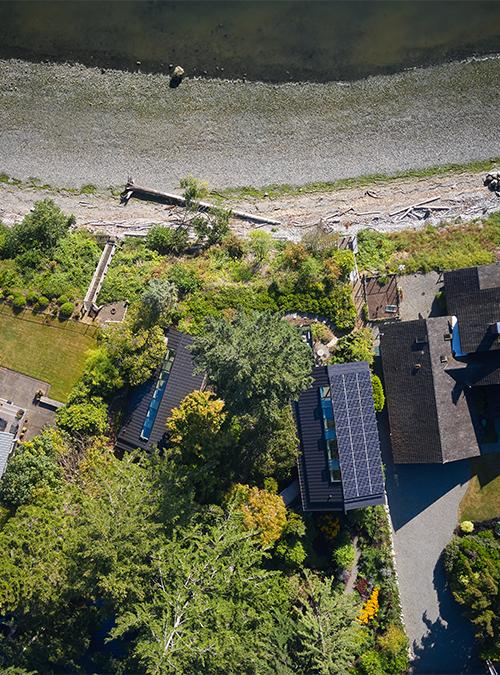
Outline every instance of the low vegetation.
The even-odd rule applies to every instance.
[[[10,368],[49,383],[51,387],[49,395],[57,400],[65,402],[75,383],[83,372],[87,351],[95,346],[94,331],[91,326],[89,332],[85,334],[78,323],[61,324],[56,320],[48,324],[40,322],[36,315],[22,318],[15,316],[9,309],[0,307],[0,365]]]
[[[385,274],[399,272],[406,274],[417,272],[427,272],[431,270],[449,270],[495,262],[497,251],[500,245],[500,213],[495,213],[484,221],[456,225],[428,226],[421,229],[384,233],[373,230],[363,230],[358,237],[359,247],[358,264],[361,269],[373,273]]]
[[[482,658],[497,662],[500,658],[498,614],[498,605],[500,582],[500,551],[498,521],[495,526],[478,528],[477,532],[455,537],[446,548],[444,560],[451,590],[456,601],[463,606],[464,613],[473,623]]]
[[[460,505],[460,519],[478,522],[489,520],[500,516],[500,462],[496,453],[471,459],[472,478]]]

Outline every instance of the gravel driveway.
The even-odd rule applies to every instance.
[[[475,656],[472,625],[462,616],[460,607],[453,599],[445,583],[445,573],[441,557],[443,550],[450,540],[457,523],[459,504],[466,490],[470,475],[470,468],[468,460],[441,465],[393,465],[390,456],[386,415],[383,415],[379,427],[386,472],[386,487],[392,522],[396,562],[404,619],[413,655],[412,672],[436,675],[460,675],[468,673],[484,673]]]

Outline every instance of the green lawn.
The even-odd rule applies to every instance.
[[[46,325],[35,320],[22,319],[3,311],[0,314],[0,365],[23,373],[51,384],[49,395],[56,400],[65,401],[73,385],[82,373],[86,351],[95,345],[92,327],[88,335],[79,331],[85,327],[75,324],[75,331],[56,322]],[[31,313],[24,314],[27,318]]]
[[[484,521],[500,516],[500,464],[498,454],[485,455],[471,460],[472,472],[472,478],[460,506],[460,520]]]

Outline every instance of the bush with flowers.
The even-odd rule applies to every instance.
[[[370,620],[374,618],[377,614],[379,609],[379,588],[375,587],[367,601],[365,603],[358,617],[359,622],[363,624],[368,624]]]

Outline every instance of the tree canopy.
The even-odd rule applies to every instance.
[[[231,411],[253,413],[267,417],[270,409],[281,407],[298,398],[301,391],[310,385],[313,362],[310,349],[302,340],[297,330],[275,314],[253,312],[247,314],[239,313],[231,323],[223,319],[208,320],[205,333],[195,338],[193,348],[194,358],[199,368],[207,373],[209,380]]]

